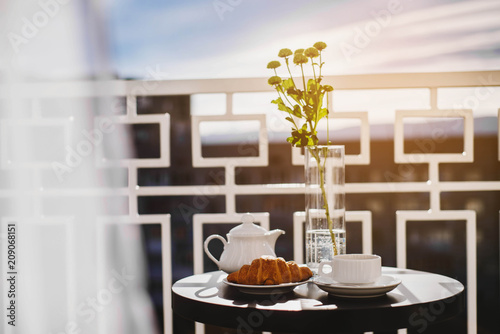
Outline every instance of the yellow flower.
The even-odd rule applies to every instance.
[[[319,51],[321,51],[327,47],[326,43],[319,41],[321,42],[316,42],[313,46]]]
[[[319,53],[317,49],[313,47],[309,47],[311,48],[307,48],[304,52],[304,55],[307,57],[314,58],[319,56]]]
[[[282,80],[279,76],[273,76],[268,79],[268,84],[271,85],[277,85],[281,84]]]
[[[297,49],[294,54],[303,54],[304,53],[304,49]]]
[[[280,62],[278,61],[272,61],[268,63],[267,66],[268,69],[275,69],[281,66]]]
[[[280,50],[278,56],[284,58],[289,56],[292,55],[292,51],[291,50],[287,48],[284,48]]]
[[[295,53],[293,60],[294,63],[298,65],[300,64],[304,64],[308,62],[308,58],[301,53]]]

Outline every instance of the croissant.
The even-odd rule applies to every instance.
[[[260,258],[256,259],[249,265],[243,265],[239,270],[228,275],[227,280],[233,283],[251,285],[275,285],[283,283],[300,282],[308,279],[313,275],[311,270],[306,267],[299,267],[295,262],[291,261],[286,262],[283,258],[279,258],[268,256],[263,256]]]

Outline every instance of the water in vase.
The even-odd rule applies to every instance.
[[[316,229],[306,231],[306,264],[312,269],[317,269],[317,268],[322,260],[332,260],[334,253],[333,246],[330,233],[328,229]],[[345,229],[333,229],[333,233],[335,237],[338,254],[346,254],[346,233]]]

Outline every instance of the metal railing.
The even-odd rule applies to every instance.
[[[246,185],[236,184],[234,168],[246,166],[268,166],[268,140],[265,114],[248,114],[242,115],[233,113],[233,93],[272,92],[267,80],[259,78],[244,79],[183,80],[169,81],[127,81],[44,83],[22,84],[0,88],[0,98],[27,98],[31,99],[97,97],[126,97],[126,114],[106,117],[112,122],[122,124],[159,123],[161,147],[160,157],[155,159],[128,159],[110,161],[97,154],[94,159],[96,168],[118,166],[128,169],[128,186],[111,190],[103,188],[45,188],[42,194],[36,189],[26,189],[16,193],[6,190],[0,190],[1,199],[35,193],[43,198],[54,196],[98,196],[110,194],[124,196],[128,199],[128,215],[103,218],[103,222],[108,221],[139,224],[162,223],[163,293],[165,333],[172,333],[172,323],[170,287],[172,283],[170,248],[170,215],[139,215],[137,202],[139,196],[197,196],[201,194],[220,195],[225,197],[225,213],[211,214],[195,214],[193,218],[194,272],[200,274],[203,270],[202,230],[204,224],[219,223],[234,223],[239,221],[240,213],[236,212],[236,195],[304,194],[304,184],[256,184]],[[500,87],[500,71],[475,72],[382,74],[352,75],[325,77],[329,82],[333,82],[336,90],[361,90],[423,88],[429,90],[429,109],[396,111],[394,130],[394,163],[424,163],[428,165],[428,182],[390,182],[346,183],[346,193],[396,193],[415,192],[428,193],[430,198],[430,211],[397,211],[396,243],[398,267],[406,267],[406,224],[411,221],[461,220],[466,222],[467,299],[468,333],[475,333],[477,328],[476,299],[476,212],[469,210],[441,210],[440,197],[442,192],[479,191],[477,192],[500,191],[500,181],[464,181],[444,182],[439,179],[440,163],[474,162],[473,142],[474,138],[474,109],[442,110],[438,108],[439,88],[477,87],[477,95],[469,97],[479,99],[485,95],[485,87]],[[144,167],[170,167],[170,115],[141,115],[137,113],[137,96],[189,95],[190,94],[222,93],[226,95],[226,111],[224,115],[192,116],[192,155],[193,167],[223,167],[226,181],[219,185],[199,185],[138,187],[137,170]],[[259,155],[255,157],[232,157],[206,158],[202,156],[199,126],[201,122],[220,121],[245,121],[250,120],[259,121],[260,127],[258,139]],[[403,120],[410,117],[462,118],[464,122],[464,150],[460,153],[404,152],[404,141]],[[370,165],[370,128],[368,111],[350,112],[335,111],[331,117],[357,119],[361,121],[360,154],[346,156],[346,164]],[[351,211],[346,214],[347,221],[362,221],[363,252],[371,253],[372,249],[372,224],[370,211]],[[294,256],[296,261],[302,261],[302,226],[305,214],[298,212],[289,212],[294,218]],[[30,122],[68,127],[71,120],[67,119],[42,117],[35,119],[2,120],[2,127],[21,122]],[[257,221],[269,228],[269,213],[253,213]],[[292,152],[293,165],[303,164],[303,156],[295,148]],[[30,168],[44,170],[52,168],[50,163],[41,163]],[[3,159],[0,163],[3,169],[16,168],[11,162]],[[96,117],[93,122],[97,126],[103,117]],[[204,327],[197,323],[197,332],[202,332]],[[498,157],[500,161],[500,134]]]

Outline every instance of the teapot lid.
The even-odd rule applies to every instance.
[[[258,236],[263,235],[268,232],[266,229],[253,223],[254,222],[254,218],[251,214],[247,213],[242,216],[241,222],[243,223],[233,228],[229,231],[229,235],[234,236]]]

